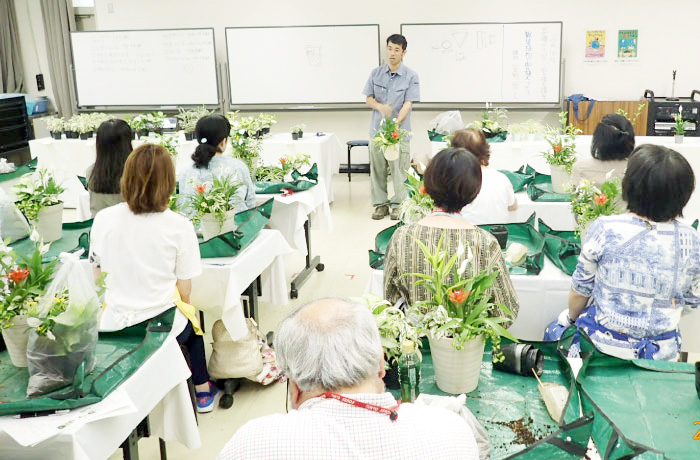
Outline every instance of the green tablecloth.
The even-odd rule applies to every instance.
[[[70,252],[82,248],[84,251],[80,258],[87,258],[89,249],[90,238],[90,231],[93,221],[93,219],[81,222],[64,223],[62,238],[51,243],[49,251],[43,257],[44,263],[49,262],[57,258],[61,252]],[[35,245],[28,237],[15,242],[10,245],[17,253],[27,255],[33,253]]]
[[[477,389],[467,395],[466,405],[487,431],[492,446],[491,459],[495,460],[514,456],[525,459],[578,459],[581,455],[567,452],[559,447],[560,441],[570,437],[572,442],[566,446],[573,450],[585,450],[591,432],[591,419],[580,416],[580,406],[576,397],[570,404],[560,427],[549,415],[539,393],[536,380],[532,377],[521,376],[494,370],[491,363],[491,352],[488,344],[482,362],[480,378]],[[565,359],[561,358],[556,348],[556,343],[545,343],[529,342],[541,350],[545,356],[544,372],[541,377],[542,381],[560,384],[570,388],[574,385],[569,366]],[[427,394],[446,395],[436,387],[432,359],[429,350],[424,350],[421,371],[420,391]],[[508,424],[521,423],[526,427],[526,431],[539,441],[529,447],[516,441],[516,434]],[[400,391],[393,391],[396,397],[400,396]]]
[[[25,174],[33,172],[36,170],[37,163],[38,159],[34,159],[26,164],[16,168],[15,172],[8,173],[4,173],[0,174],[0,182],[4,182],[10,180],[20,177]]]
[[[176,309],[172,308],[150,321],[136,325],[121,331],[109,333],[100,333],[96,351],[96,367],[82,382],[74,382],[74,387],[65,387],[37,398],[26,399],[28,372],[26,368],[17,368],[12,365],[7,352],[0,352],[0,416],[6,415],[75,408],[99,402],[133,374],[162,344],[170,333]]]

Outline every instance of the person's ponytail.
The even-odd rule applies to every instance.
[[[206,143],[200,143],[191,157],[194,163],[197,168],[207,168],[211,160],[218,150],[216,146],[213,146]]]
[[[221,142],[229,136],[230,128],[230,123],[226,118],[218,114],[212,114],[203,117],[198,120],[195,129],[195,136],[199,144],[191,158],[194,162],[196,168],[208,168],[210,162],[214,155],[219,151],[218,147]]]

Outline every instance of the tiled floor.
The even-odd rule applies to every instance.
[[[325,230],[312,231],[312,254],[319,254],[325,266],[325,271],[314,273],[300,290],[298,299],[292,300],[286,307],[262,303],[260,307],[260,329],[264,332],[275,329],[282,318],[295,307],[314,299],[327,296],[358,296],[363,293],[370,274],[367,250],[374,247],[374,237],[378,232],[394,223],[387,218],[380,221],[371,220],[370,187],[369,174],[354,174],[350,183],[345,174],[334,176],[333,182],[335,201],[331,206],[335,229],[331,235]],[[227,410],[217,409],[212,413],[199,416],[199,426],[203,447],[197,450],[190,450],[176,442],[168,442],[167,447],[168,460],[213,459],[240,426],[250,419],[277,412],[283,413],[285,409],[286,384],[276,384],[266,387],[247,382],[236,392],[233,406]],[[160,459],[157,438],[145,438],[138,443],[141,460],[153,460]],[[291,254],[285,260],[288,281],[304,264],[304,258],[298,254]],[[209,354],[211,338],[209,332],[205,338]],[[121,449],[110,458],[115,460],[122,458]],[[211,331],[211,324],[207,324],[207,331]]]

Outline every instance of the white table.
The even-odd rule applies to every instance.
[[[328,202],[333,202],[332,176],[339,173],[341,158],[344,152],[343,146],[337,136],[332,133],[326,133],[322,136],[317,136],[313,133],[305,133],[301,139],[293,140],[290,133],[279,133],[263,139],[263,148],[260,156],[264,165],[279,165],[279,159],[286,155],[306,154],[311,157],[311,163],[317,163],[319,176],[323,178],[327,187]]]
[[[58,434],[32,447],[21,446],[5,432],[0,430],[0,459],[61,459],[92,460],[107,459],[114,453],[137,425],[148,415],[150,420],[152,435],[160,437],[167,441],[177,440],[191,449],[199,448],[201,443],[187,384],[190,372],[173,333],[157,351],[130,377],[119,386],[118,390],[126,394],[137,411],[85,423],[79,420],[65,428]],[[32,420],[16,420],[11,423],[30,424]],[[118,397],[116,393],[112,393],[106,399]]]
[[[305,191],[297,192],[285,197],[280,194],[257,194],[256,199],[258,205],[274,196],[274,203],[269,224],[271,228],[279,230],[287,242],[292,248],[297,250],[303,255],[307,255],[308,251],[304,229],[304,223],[311,218],[312,228],[318,228],[321,220],[330,234],[333,230],[333,222],[331,214],[324,179],[319,177],[319,184]]]
[[[551,228],[558,231],[571,230],[575,230],[576,224],[571,208],[571,202],[538,202],[532,201],[525,191],[515,194],[518,204],[518,208],[514,211],[509,211],[509,219],[507,223],[521,223],[526,221],[535,212],[536,217],[541,219]],[[537,220],[534,228],[538,227]]]
[[[255,240],[234,257],[202,259],[203,274],[193,280],[191,303],[199,309],[221,319],[233,340],[239,340],[247,334],[247,330],[241,297],[251,283],[261,276],[262,300],[278,305],[286,305],[288,300],[283,256],[293,251],[278,230],[270,229],[262,229]]]

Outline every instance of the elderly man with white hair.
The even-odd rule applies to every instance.
[[[385,392],[382,378],[385,373],[380,336],[373,317],[366,307],[340,299],[321,299],[302,306],[281,322],[276,339],[277,358],[289,377],[289,396],[294,410],[286,414],[276,414],[252,420],[240,428],[218,456],[218,460],[257,459],[474,459],[479,459],[474,435],[464,419],[452,412],[438,407],[399,402],[389,393]]]

